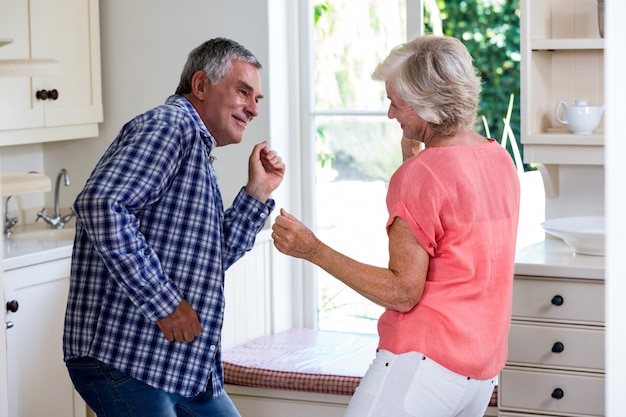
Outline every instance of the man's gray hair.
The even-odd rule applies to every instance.
[[[230,39],[219,37],[207,41],[197,47],[190,52],[186,63],[181,74],[180,82],[176,90],[176,95],[189,94],[192,90],[191,81],[193,74],[200,70],[204,71],[211,83],[216,84],[226,75],[231,66],[231,62],[235,60],[252,64],[258,69],[262,68],[261,64],[255,56],[247,49],[240,44]]]

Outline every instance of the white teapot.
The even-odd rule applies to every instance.
[[[587,100],[575,100],[574,106],[568,105],[563,101],[559,101],[556,105],[555,110],[555,116],[558,122],[566,126],[572,133],[579,134],[590,134],[599,126],[601,117],[606,106],[589,106]],[[559,108],[562,108],[562,118],[559,116]]]

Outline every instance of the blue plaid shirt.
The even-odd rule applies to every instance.
[[[176,95],[168,98],[165,104],[138,116],[126,124],[100,160],[74,204],[77,220],[63,342],[65,359],[91,356],[159,389],[185,396],[192,396],[212,388],[214,397],[223,393],[223,371],[221,361],[220,340],[224,309],[224,271],[253,247],[256,235],[262,228],[274,207],[273,199],[262,203],[241,190],[228,210],[224,210],[215,172],[208,158],[216,143],[190,103],[182,97]],[[196,311],[205,331],[191,343],[168,342],[155,322],[173,312],[184,298]]]

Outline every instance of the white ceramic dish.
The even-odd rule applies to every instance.
[[[560,238],[567,244],[574,249],[575,253],[585,255],[604,256],[605,231],[604,216],[583,216],[581,217],[576,217],[558,218],[546,220],[542,225],[543,229],[550,234]]]

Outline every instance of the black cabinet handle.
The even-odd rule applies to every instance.
[[[12,312],[17,312],[19,308],[19,304],[17,300],[11,300],[6,303],[6,307],[7,311]]]
[[[552,349],[551,349],[553,353],[560,353],[564,351],[564,344],[561,342],[555,342],[553,345]]]
[[[551,303],[556,306],[561,306],[564,302],[564,300],[562,296],[560,295],[556,295],[551,299]]]
[[[554,389],[551,395],[552,398],[557,399],[562,399],[564,396],[564,392],[561,388],[557,388],[555,389]]]
[[[54,89],[50,90],[40,90],[36,92],[36,98],[40,100],[57,100],[59,96],[58,90]]]

